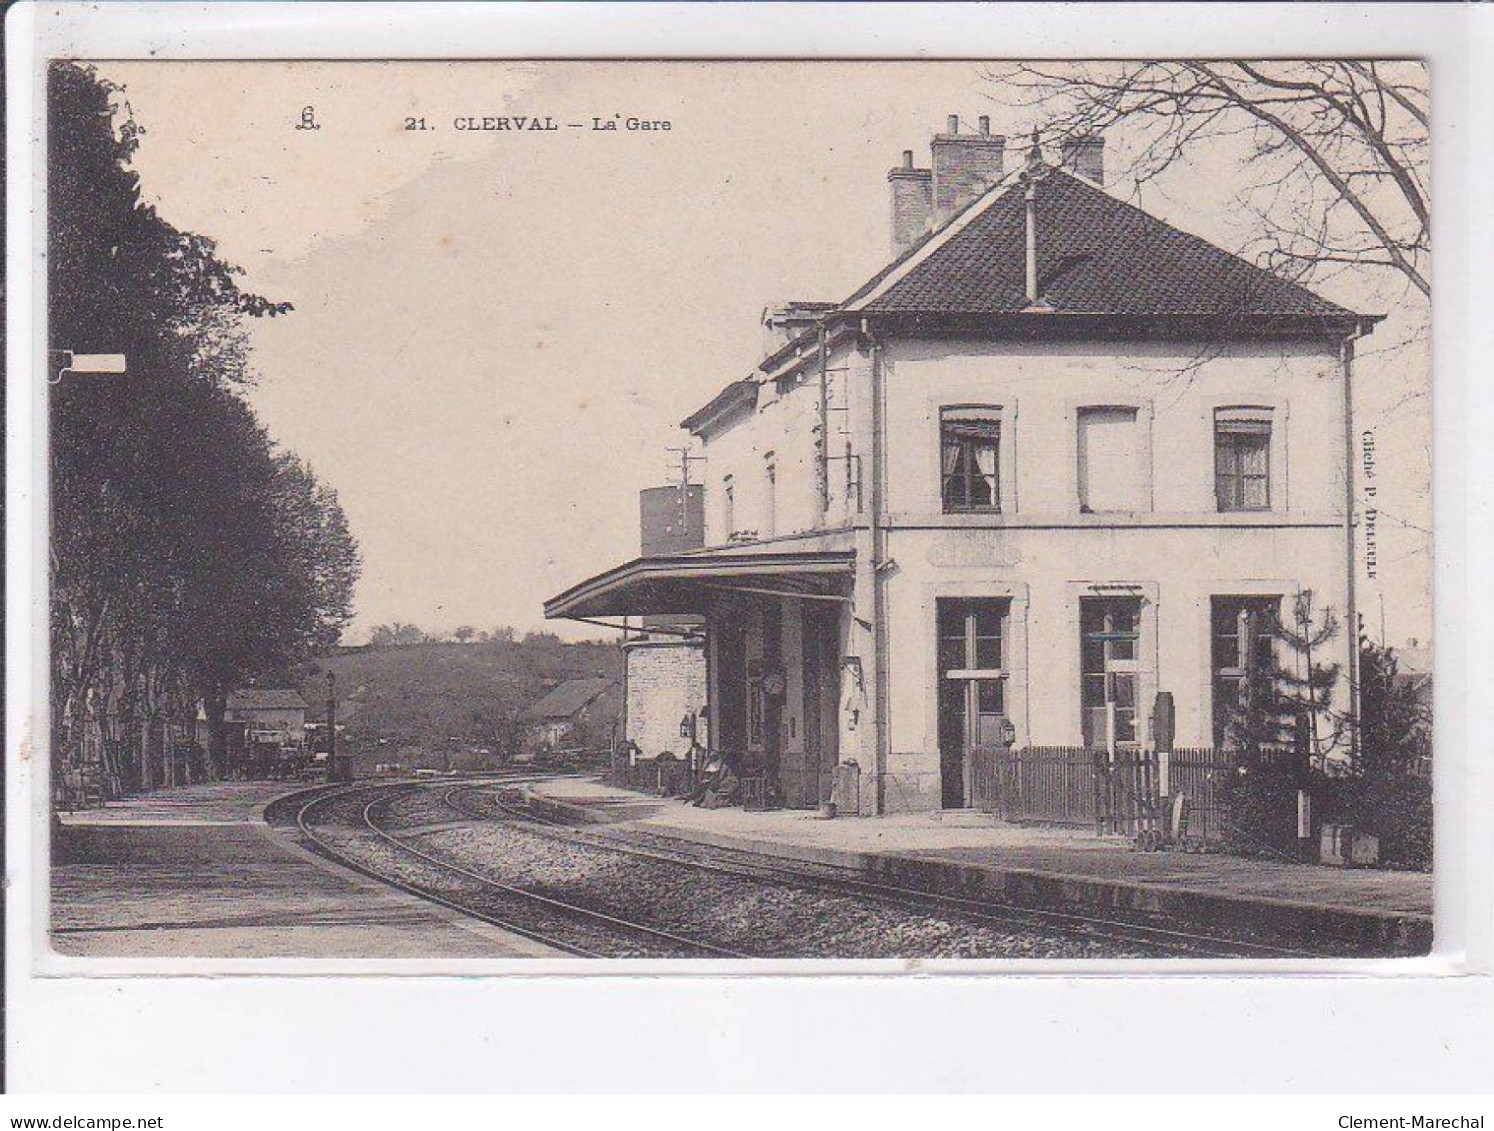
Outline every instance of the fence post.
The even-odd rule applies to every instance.
[[[1108,800],[1106,786],[1107,775],[1102,760],[1103,751],[1096,749],[1091,752],[1096,834],[1103,835],[1107,818]]]
[[[1155,697],[1152,715],[1151,731],[1158,758],[1158,792],[1160,797],[1168,797],[1171,793],[1171,757],[1174,750],[1175,736],[1175,711],[1172,693],[1160,690]]]
[[[1297,829],[1299,856],[1301,860],[1310,860],[1312,856],[1312,830],[1311,797],[1307,791],[1299,789],[1297,799]]]

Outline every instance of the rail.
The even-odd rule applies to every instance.
[[[839,895],[860,895],[912,910],[953,912],[982,924],[1032,926],[1071,932],[1077,936],[1154,947],[1182,957],[1251,957],[1269,959],[1323,958],[1319,952],[1096,916],[1026,907],[995,907],[989,901],[867,879],[832,865],[813,865],[799,861],[791,867],[745,850],[716,848],[652,833],[648,837],[671,842],[666,847],[639,842],[636,832],[622,836],[579,829],[525,808],[514,807],[490,792],[489,799],[496,811],[532,824],[538,832],[657,861],[679,864],[724,874],[809,888]],[[471,819],[489,819],[487,815],[457,801],[457,794],[473,790],[473,786],[456,786],[447,791],[442,801],[455,812]]]

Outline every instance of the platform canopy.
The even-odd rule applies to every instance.
[[[792,597],[847,599],[845,583],[853,575],[854,550],[772,551],[723,551],[639,558],[583,581],[546,602],[544,612],[549,619],[670,614],[705,614],[713,603],[732,593]]]

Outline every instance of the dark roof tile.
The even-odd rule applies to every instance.
[[[1353,318],[1353,313],[1208,242],[1176,228],[1056,167],[1038,181],[1035,200],[1039,299],[1057,313],[1145,316],[1204,315],[1208,316],[1275,315]],[[871,312],[968,315],[1018,313],[1029,307],[1026,291],[1026,228],[1024,191],[1014,185],[865,309]]]
[[[265,689],[247,688],[231,692],[226,701],[226,709],[233,710],[305,709],[308,705],[296,689]]]
[[[567,719],[600,696],[616,686],[615,680],[602,677],[569,680],[557,685],[530,708],[530,715],[537,719]]]

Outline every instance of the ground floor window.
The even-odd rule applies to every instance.
[[[1128,596],[1084,596],[1080,603],[1081,697],[1083,740],[1086,747],[1110,749],[1114,746],[1134,744],[1138,739],[1137,706],[1139,695],[1138,663],[1141,598]]]
[[[1010,601],[1006,599],[940,599],[937,609],[941,780],[943,806],[957,809],[970,803],[972,757],[976,751],[1003,745],[1007,732],[1007,644]]]
[[[1269,672],[1274,662],[1273,631],[1279,613],[1280,597],[1242,596],[1216,596],[1211,599],[1211,668],[1213,741],[1216,747],[1225,746],[1228,723],[1236,712],[1249,681]]]

